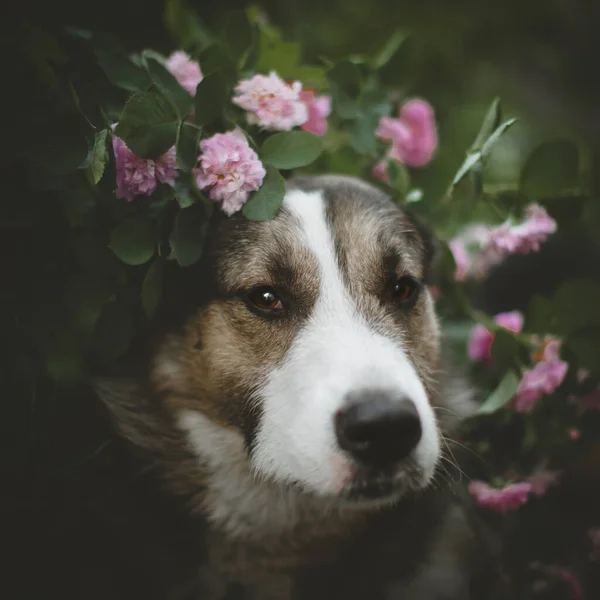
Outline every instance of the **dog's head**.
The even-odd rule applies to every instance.
[[[439,361],[439,333],[432,298],[426,283],[432,255],[432,241],[413,220],[378,189],[351,178],[327,176],[291,180],[280,214],[270,222],[251,222],[240,216],[220,220],[206,256],[205,298],[186,320],[180,333],[167,335],[150,364],[151,388],[184,440],[196,456],[214,494],[250,496],[258,489],[269,489],[338,506],[368,507],[399,498],[406,492],[422,489],[431,481],[440,457],[440,435],[435,410]]]

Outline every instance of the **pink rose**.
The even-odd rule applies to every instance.
[[[308,113],[308,119],[305,123],[301,125],[301,129],[319,136],[325,135],[327,128],[327,118],[331,111],[331,98],[328,96],[316,96],[313,90],[304,89],[300,93],[300,99],[306,106]]]

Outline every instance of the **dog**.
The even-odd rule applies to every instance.
[[[427,230],[376,187],[344,175],[291,178],[280,213],[272,221],[252,222],[240,216],[216,218],[202,263],[193,271],[180,270],[179,279],[167,286],[164,313],[170,326],[148,355],[142,377],[97,379],[94,388],[108,408],[121,436],[137,447],[156,468],[168,492],[184,499],[192,521],[203,524],[204,552],[190,588],[196,598],[311,599],[315,598],[433,600],[502,598],[504,584],[493,549],[462,491],[442,481],[449,461],[447,438],[458,420],[473,410],[469,391],[459,382],[445,377],[440,346],[440,330],[429,285],[436,246]]]

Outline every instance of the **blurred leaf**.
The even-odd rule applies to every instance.
[[[236,66],[232,60],[228,49],[223,43],[214,43],[205,49],[201,54],[199,58],[203,73],[205,77],[214,73],[219,72],[224,83],[232,85],[237,81],[238,75]]]
[[[97,322],[94,333],[93,347],[100,356],[106,360],[113,360],[123,355],[127,350],[131,341],[133,330],[132,320],[130,311],[126,305],[118,301],[111,301],[104,309],[100,317]]]
[[[506,373],[498,386],[479,408],[476,413],[477,415],[486,414],[492,414],[504,407],[515,395],[519,385],[519,379],[515,372],[511,370]]]
[[[175,183],[175,199],[181,208],[186,208],[195,204],[196,200],[189,186],[181,181],[181,176]]]
[[[520,347],[519,342],[513,334],[502,328],[497,328],[494,334],[494,339],[491,348],[491,355],[493,364],[502,368],[513,366],[517,363]]]
[[[148,319],[152,319],[153,316],[160,303],[163,289],[163,275],[164,263],[160,260],[155,260],[147,269],[142,285],[141,294],[141,300],[143,309]]]
[[[490,137],[495,130],[499,127],[501,119],[501,111],[500,98],[495,98],[487,112],[480,130],[471,148],[471,152],[480,151],[485,143]]]
[[[517,119],[513,118],[506,121],[499,126],[484,143],[481,149],[481,153],[482,159],[486,159],[491,152],[494,146],[505,132],[515,123],[516,123]]]
[[[557,318],[554,304],[551,300],[539,295],[535,295],[530,301],[523,329],[529,333],[533,333],[542,335],[556,332],[556,322]]]
[[[378,70],[385,66],[393,57],[397,53],[407,36],[407,34],[398,28],[387,41],[383,47],[375,56],[371,62],[372,69]]]
[[[44,82],[49,88],[57,89],[59,84],[55,73],[54,66],[63,64],[67,61],[67,57],[60,45],[56,36],[51,35],[41,29],[38,25],[31,23],[26,23],[22,27],[19,38],[22,41],[19,45],[21,51],[32,66],[40,81]]]
[[[452,182],[452,188],[458,185],[475,165],[481,161],[481,152],[475,152],[471,154],[468,154],[466,158],[461,166],[457,172]]]
[[[270,164],[279,169],[292,169],[308,165],[317,159],[323,149],[322,140],[313,134],[303,131],[290,131],[277,133],[268,137],[263,144],[260,151],[260,157],[263,162]]]
[[[199,148],[199,143],[201,131],[198,127],[186,122],[182,122],[178,129],[176,144],[176,150],[177,162],[180,169],[185,172],[191,171],[198,164]]]
[[[329,83],[334,106],[334,111],[338,113],[341,118],[348,119],[356,118],[359,113],[358,101],[360,93],[361,83],[361,77],[359,69],[355,64],[349,61],[342,61],[327,72],[327,78]]]
[[[244,11],[234,11],[229,16],[225,30],[225,43],[229,50],[234,60],[239,67],[243,66],[244,60],[254,41],[253,27]]]
[[[278,31],[267,25],[259,25],[259,53],[256,68],[257,72],[267,73],[272,70],[276,71],[278,75],[284,79],[293,78],[295,70],[300,61],[300,48],[298,44],[285,42]]]
[[[164,14],[164,20],[166,28],[171,36],[181,48],[188,50],[199,49],[209,45],[212,41],[212,37],[196,12],[187,8],[187,2],[184,0],[166,0]]]
[[[179,119],[173,108],[165,98],[155,92],[141,92],[132,96],[125,105],[114,133],[123,140],[133,153],[142,158],[154,159],[161,155],[174,145],[176,138]]]
[[[220,73],[216,72],[205,76],[198,86],[195,99],[195,120],[198,126],[202,126],[210,124],[222,117],[225,103],[230,101],[227,96],[225,83]]]
[[[579,152],[577,146],[569,141],[563,140],[557,140],[544,143],[534,150],[527,160],[521,173],[520,188],[529,198],[537,198],[555,195],[563,191],[574,187],[577,183],[579,168]]]
[[[252,195],[243,207],[242,212],[245,218],[255,221],[269,220],[276,216],[283,202],[285,191],[285,181],[277,169],[273,166],[267,164],[266,171],[266,176],[260,189]]]
[[[405,166],[391,159],[387,164],[386,169],[386,173],[388,177],[390,187],[399,192],[402,198],[404,199],[410,187],[410,174]]]
[[[600,285],[594,281],[581,279],[577,279],[561,284],[554,296],[554,304],[558,318],[559,329],[563,336],[568,335],[573,332],[586,327],[600,326]]]
[[[89,176],[93,184],[96,185],[102,178],[108,159],[108,154],[106,145],[108,136],[108,130],[105,129],[98,132],[94,135],[94,140],[88,170]]]
[[[102,311],[113,295],[115,291],[114,283],[105,277],[99,277],[96,273],[80,274],[69,281],[65,291],[66,302],[70,309],[74,330],[84,334],[91,334]]]
[[[46,357],[46,370],[51,377],[57,381],[70,382],[75,381],[82,376],[84,368],[84,360],[81,345],[76,335],[72,332],[64,331],[52,339],[47,345],[45,349]]]
[[[193,97],[182,87],[172,74],[168,71],[164,65],[155,58],[145,53],[144,57],[147,68],[153,83],[160,91],[167,98],[171,101],[176,108],[180,117],[184,117],[190,113],[194,105]]]
[[[94,37],[94,53],[99,65],[106,75],[110,82],[124,90],[132,92],[138,92],[148,90],[152,82],[147,71],[133,62],[120,47],[118,40],[110,35],[99,35]]]
[[[92,193],[87,189],[78,189],[61,192],[61,198],[64,212],[70,227],[78,227],[84,222],[84,218],[89,214],[96,204],[96,201]]]
[[[594,374],[600,374],[600,326],[590,327],[586,327],[578,331],[570,333],[565,342],[566,345],[576,358],[577,362],[579,368],[587,369]]]
[[[169,239],[169,243],[173,251],[173,254],[180,266],[185,267],[195,264],[200,258],[203,252],[206,234],[208,226],[208,219],[203,207],[201,204],[197,203],[189,207],[181,210],[176,218],[174,226]]]
[[[146,263],[154,254],[157,243],[157,240],[154,225],[150,220],[142,216],[128,218],[118,224],[116,228],[111,232],[109,247],[120,260],[126,264],[133,266],[137,266]]]

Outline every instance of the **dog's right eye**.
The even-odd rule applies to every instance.
[[[274,313],[278,313],[284,309],[283,304],[276,292],[276,291],[269,287],[265,286],[261,286],[250,291],[247,296],[248,300],[253,307],[265,312]]]

